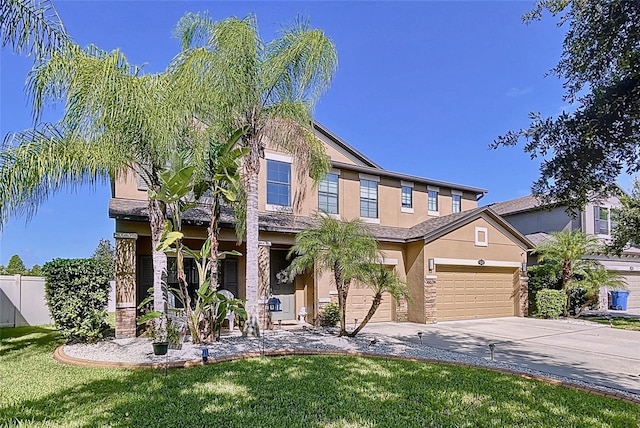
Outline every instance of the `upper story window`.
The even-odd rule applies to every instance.
[[[433,214],[437,214],[439,210],[438,199],[439,189],[435,187],[428,186],[428,209],[429,213]]]
[[[462,194],[456,191],[452,191],[452,211],[453,213],[457,213],[461,212],[461,206]]]
[[[374,219],[378,218],[378,181],[374,180],[361,178],[360,183],[360,216],[364,218],[369,218]]]
[[[602,235],[609,235],[614,228],[616,227],[617,223],[618,214],[618,210],[611,208],[598,206],[594,206],[594,217],[595,221],[594,228],[594,233]]]
[[[325,175],[325,177],[319,182],[318,189],[318,210],[324,212],[331,214],[338,214],[338,189],[339,177],[338,173],[331,172]]]
[[[267,204],[271,205],[284,206],[288,207],[292,204],[290,202],[291,188],[291,164],[289,163],[275,160],[267,159]]]
[[[409,182],[401,181],[401,212],[413,213],[413,183]]]

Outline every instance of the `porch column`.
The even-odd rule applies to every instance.
[[[529,279],[527,275],[521,271],[519,279],[519,297],[518,316],[523,317],[528,316],[528,298],[529,294],[528,289],[528,283]]]
[[[136,336],[136,242],[138,235],[135,233],[127,233],[117,232],[114,234],[115,242],[115,272],[116,294],[116,323],[115,332],[116,338],[131,338]]]
[[[437,275],[428,275],[424,277],[424,296],[425,318],[424,322],[427,324],[431,324],[437,322],[437,304],[436,295]]]
[[[258,296],[258,320],[260,328],[263,329],[272,328],[271,315],[267,308],[267,304],[270,293],[270,252],[271,242],[267,241],[259,241],[258,254],[259,273]]]

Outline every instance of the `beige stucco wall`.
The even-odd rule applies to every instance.
[[[406,257],[405,266],[406,264],[406,276],[409,287],[408,317],[409,321],[423,323],[425,319],[424,294],[425,259],[424,254],[424,246],[422,241],[418,241],[407,245],[405,253]]]
[[[137,172],[134,170],[128,170],[128,171],[120,175],[115,179],[114,184],[115,197],[118,198],[140,200],[147,200],[147,190],[138,190],[137,177]]]
[[[515,243],[506,231],[492,221],[485,218],[478,219],[430,243],[425,246],[425,259],[436,258],[468,259],[477,260],[481,259],[488,260],[516,262],[521,263],[526,261],[526,250],[524,245]],[[488,246],[475,246],[475,227],[482,227],[487,228],[488,236]]]

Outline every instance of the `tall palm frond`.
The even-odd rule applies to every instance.
[[[329,165],[323,146],[313,138],[312,112],[318,98],[327,88],[335,71],[337,62],[334,44],[318,30],[310,30],[306,23],[298,22],[270,43],[265,44],[260,37],[255,16],[251,15],[243,19],[232,18],[217,22],[203,14],[187,14],[179,22],[175,31],[183,46],[183,52],[175,61],[184,70],[199,70],[200,82],[212,89],[210,111],[202,111],[202,118],[216,128],[220,136],[227,136],[237,129],[246,128],[241,143],[249,150],[243,161],[243,176],[246,198],[246,222],[247,244],[246,259],[247,307],[249,314],[248,330],[257,334],[258,266],[258,211],[257,178],[266,145],[292,153],[300,179],[310,172],[314,179],[319,179],[328,171]],[[293,200],[298,202],[304,194],[300,193]]]
[[[33,54],[36,59],[40,60],[47,57],[59,49],[69,45],[71,41],[57,12],[51,1],[47,0],[3,0],[0,4],[0,32],[2,39],[2,48],[10,45],[14,53],[20,54],[25,52],[29,55]]]

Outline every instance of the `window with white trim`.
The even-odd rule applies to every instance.
[[[319,181],[318,190],[318,210],[330,214],[338,214],[338,190],[339,176],[335,173],[327,173],[323,179]]]
[[[401,188],[401,204],[402,208],[413,208],[412,197],[412,191],[413,191],[412,187],[403,185]]]
[[[616,227],[619,214],[619,210],[612,208],[605,207],[599,206],[594,206],[594,233],[601,235],[610,235],[612,230]]]
[[[484,247],[488,246],[488,229],[485,227],[475,227],[475,245],[478,246],[484,246]]]
[[[267,159],[267,204],[282,206],[290,206],[291,182],[291,165],[290,163]]]
[[[378,218],[378,182],[376,181],[365,179],[360,179],[360,216],[364,218]]]
[[[438,210],[438,191],[436,190],[430,190],[432,189],[428,190],[428,211],[435,212],[439,211]]]
[[[459,194],[453,193],[452,196],[452,211],[453,213],[457,213],[461,212],[461,200],[462,196]]]

